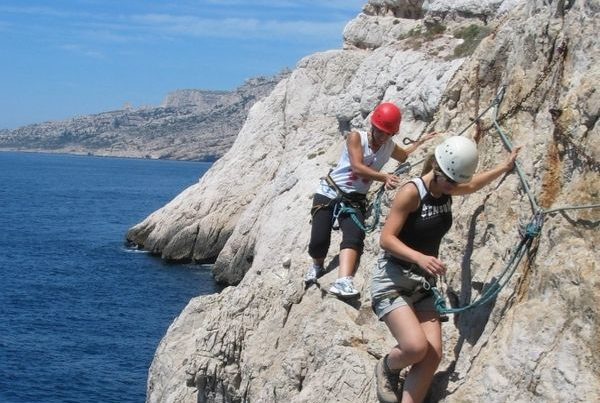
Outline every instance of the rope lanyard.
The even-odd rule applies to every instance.
[[[445,300],[442,294],[438,288],[434,286],[431,287],[435,299],[434,303],[436,309],[441,315],[459,313],[485,304],[496,297],[508,282],[516,270],[521,260],[531,245],[535,237],[540,233],[543,222],[542,215],[538,214],[532,220],[525,228],[525,232],[504,269],[499,276],[481,295],[478,299],[465,306],[456,308],[448,308]]]
[[[369,233],[375,230],[379,224],[382,211],[381,205],[384,193],[385,193],[385,185],[382,185],[376,192],[372,204],[370,205],[371,217],[374,217],[370,225],[364,225],[361,221],[359,210],[343,200],[343,199],[335,206],[333,216],[333,222],[337,221],[339,216],[342,214],[349,214],[356,226],[366,233]],[[403,162],[391,173],[397,176],[409,172],[413,165],[406,162]]]

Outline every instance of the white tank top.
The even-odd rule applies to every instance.
[[[373,180],[359,177],[353,173],[350,162],[348,151],[347,142],[337,165],[330,174],[331,177],[337,185],[343,192],[348,193],[355,192],[363,194],[367,194]],[[389,160],[395,147],[395,144],[391,137],[375,152],[369,147],[368,136],[366,132],[359,132],[360,136],[363,153],[363,163],[376,171],[380,171]],[[316,192],[330,198],[336,198],[336,192],[322,179]]]

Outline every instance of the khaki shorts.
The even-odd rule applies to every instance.
[[[432,311],[436,311],[434,303],[435,300],[433,295],[429,294],[424,294],[420,292],[417,292],[410,296],[405,296],[396,294],[389,296],[384,296],[376,298],[374,296],[372,303],[372,308],[379,320],[383,320],[384,316],[395,309],[405,306],[409,306],[415,310],[421,312]]]
[[[387,313],[403,306],[409,306],[416,311],[435,311],[435,299],[433,293],[424,289],[422,285],[426,280],[422,275],[416,273],[417,270],[413,267],[406,267],[386,258],[378,259],[377,264],[373,271],[373,275],[371,287],[372,291],[372,309],[381,321]],[[431,285],[435,284],[434,279],[426,279]]]

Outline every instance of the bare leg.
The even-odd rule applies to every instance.
[[[428,345],[427,338],[421,325],[418,317],[412,307],[408,306],[403,306],[392,311],[385,316],[384,320],[398,344],[389,352],[388,359],[388,364],[391,370],[402,369],[423,359],[427,353]]]
[[[339,255],[340,259],[339,273],[338,278],[349,276],[354,276],[356,270],[357,262],[359,257],[359,253],[354,249],[346,248],[341,250]]]
[[[417,316],[420,322],[420,327],[426,338],[428,347],[423,358],[413,364],[405,380],[401,403],[405,403],[422,402],[426,395],[441,360],[442,354],[441,326],[436,312],[427,311],[429,312],[417,312]]]

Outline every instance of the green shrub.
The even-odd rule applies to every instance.
[[[428,25],[426,27],[427,29],[425,33],[425,37],[430,39],[434,39],[438,37],[444,33],[446,29],[447,28],[443,25],[438,23],[434,24]]]
[[[401,39],[409,39],[409,43],[414,50],[419,49],[423,43],[427,42],[432,41],[441,36],[445,32],[446,28],[443,24],[433,24],[431,25],[426,25],[424,31],[422,26],[413,28],[404,35]]]
[[[307,157],[309,160],[312,159],[317,158],[315,157],[320,156],[326,153],[324,149],[320,149],[315,152],[309,153]]]
[[[461,28],[454,32],[454,37],[461,39],[463,39],[463,43],[457,46],[454,50],[453,58],[461,58],[472,54],[475,50],[483,38],[485,38],[490,32],[489,28],[474,24]]]
[[[435,23],[437,24],[426,25],[423,32],[423,27],[419,26],[411,29],[404,35],[403,35],[402,39],[410,38],[421,39],[427,40],[427,41],[435,39],[445,32],[446,28],[444,25]]]

